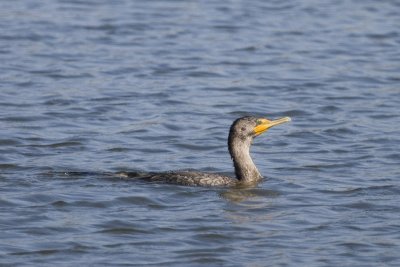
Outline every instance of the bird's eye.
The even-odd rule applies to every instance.
[[[246,129],[247,128],[243,127],[242,126],[241,131],[245,131]]]

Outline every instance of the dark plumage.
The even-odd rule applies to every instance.
[[[263,178],[251,159],[250,152],[250,147],[254,138],[267,130],[271,127],[291,120],[288,116],[277,120],[271,121],[264,118],[248,117],[243,117],[234,121],[230,128],[228,140],[228,147],[234,166],[237,179],[217,174],[192,171],[175,171],[160,173],[118,173],[121,177],[142,179],[157,182],[161,182],[192,186],[231,186],[241,184],[254,184]]]

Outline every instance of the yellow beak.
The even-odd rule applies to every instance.
[[[257,136],[263,133],[272,127],[283,123],[291,121],[291,118],[289,117],[284,117],[279,119],[270,121],[271,120],[265,119],[259,119],[258,122],[259,124],[254,128],[254,132],[256,136]]]

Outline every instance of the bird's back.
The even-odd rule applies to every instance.
[[[170,171],[172,172],[154,173],[141,173],[133,172],[131,173],[127,172],[123,173],[119,173],[119,176],[127,178],[132,178],[150,181],[157,182],[162,182],[166,183],[182,185],[191,186],[232,186],[237,184],[238,180],[231,178],[230,177],[212,173],[208,173],[193,171]]]

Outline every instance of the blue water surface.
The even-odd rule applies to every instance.
[[[128,1],[6,0],[0,2],[0,266],[400,266],[400,257],[400,5],[398,1],[312,1],[240,1]],[[124,180],[104,174],[122,171],[160,171],[190,169],[234,175],[226,143],[229,126],[234,119],[246,115],[274,118],[290,116],[293,122],[272,129],[255,140],[251,155],[265,179],[254,188],[206,188],[147,183],[142,181]]]

